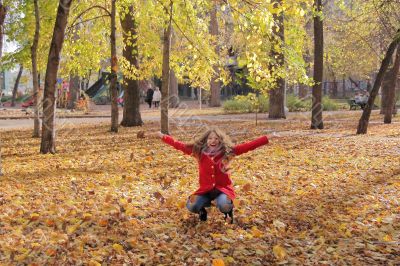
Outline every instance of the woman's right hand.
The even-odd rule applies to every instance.
[[[164,134],[160,131],[157,131],[159,132],[156,132],[158,138],[159,137],[160,139],[163,138]]]

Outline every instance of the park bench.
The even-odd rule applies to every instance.
[[[348,100],[348,103],[350,107],[350,110],[357,110],[358,106],[359,107],[363,110],[364,108],[367,104],[367,102],[363,102],[355,103],[357,102],[353,99],[349,99],[351,100]],[[378,109],[379,107],[378,105],[374,104],[373,103],[372,109]]]
[[[360,109],[364,109],[364,108],[366,104],[366,102],[357,102],[353,99],[349,99],[351,100],[348,100],[348,103],[350,107],[350,110],[357,110],[358,107],[362,108]]]

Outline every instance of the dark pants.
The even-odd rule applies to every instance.
[[[149,107],[150,108],[151,108],[152,102],[152,100],[147,100],[146,102],[148,103]]]
[[[218,209],[223,213],[229,213],[233,208],[233,203],[231,199],[225,194],[216,189],[213,190],[205,194],[199,195],[194,195],[190,196],[187,202],[186,206],[190,212],[198,213],[202,208],[211,206],[211,202],[216,199],[216,204]]]

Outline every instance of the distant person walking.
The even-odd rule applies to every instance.
[[[155,108],[158,108],[160,104],[161,98],[161,93],[158,87],[156,87],[153,95],[153,104]]]
[[[145,101],[148,103],[149,107],[150,109],[152,104],[154,91],[153,90],[150,86],[147,90],[146,97]]]

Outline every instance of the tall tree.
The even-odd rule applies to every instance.
[[[39,89],[38,73],[37,60],[37,53],[40,35],[40,18],[39,11],[38,0],[34,0],[35,27],[35,31],[31,49],[32,74],[33,90],[34,113],[34,122],[33,137],[39,137],[40,133],[39,105],[40,100]]]
[[[79,76],[76,71],[71,71],[70,75],[69,84],[69,93],[67,101],[67,109],[71,110],[75,108],[75,105],[79,98],[80,92],[80,83],[81,81]],[[76,25],[73,30],[74,31],[72,39],[74,43],[77,43],[79,39],[78,31],[79,29],[79,25]],[[82,56],[77,52],[71,56],[77,57]]]
[[[394,52],[396,48],[400,42],[400,28],[395,37],[389,46],[387,50],[384,58],[382,61],[379,71],[377,75],[366,106],[363,111],[361,118],[360,117],[357,130],[357,134],[366,134],[367,132],[371,111],[376,97],[381,86],[384,76],[389,65]]]
[[[175,108],[179,107],[179,103],[178,86],[178,82],[177,78],[173,69],[170,70],[170,74],[169,95],[169,107],[171,108]],[[173,46],[173,43],[172,44]]]
[[[127,74],[124,74],[124,99],[123,116],[121,125],[126,127],[139,126],[143,124],[140,112],[140,94],[139,81],[136,74],[133,78]],[[122,29],[124,45],[123,52],[123,57],[129,62],[130,66],[128,69],[134,68],[135,70],[139,70],[139,53],[137,40],[138,36],[137,24],[135,20],[135,11],[133,6],[131,4],[128,9],[127,13],[120,16],[120,20]]]
[[[111,0],[111,33],[110,37],[111,41],[111,80],[110,84],[111,96],[111,132],[118,132],[118,105],[117,101],[118,95],[117,84],[117,80],[118,62],[116,48],[116,0]]]
[[[210,83],[211,98],[209,104],[212,107],[218,107],[221,105],[220,98],[221,84],[218,80],[218,79],[220,75],[219,67],[216,63],[213,66],[213,72],[214,72],[211,78]],[[218,4],[216,0],[212,0],[212,8],[210,14],[210,25],[209,30],[211,35],[214,39],[215,52],[218,57],[219,54],[219,50],[220,50],[218,41],[219,37],[219,33],[217,16]]]
[[[11,106],[14,107],[15,107],[15,102],[18,89],[21,76],[22,76],[23,69],[23,65],[20,65],[19,71],[17,75],[17,76],[12,93],[12,97]]]
[[[4,25],[5,19],[7,12],[7,7],[3,5],[3,1],[1,0],[0,1],[0,62],[2,62],[3,48],[4,30]],[[2,74],[0,82],[0,96],[5,88],[3,88],[4,80],[3,81],[4,77]],[[4,73],[3,71],[2,73]]]
[[[44,92],[43,109],[43,120],[41,144],[40,152],[45,154],[48,153],[56,153],[55,140],[56,135],[55,120],[55,112],[56,108],[55,99],[57,76],[60,60],[60,56],[65,36],[65,31],[72,2],[72,0],[59,0],[56,19],[48,59],[46,71]]]
[[[77,74],[73,73],[71,73],[69,81],[69,90],[67,102],[67,109],[71,110],[75,108],[75,105],[78,99],[79,99],[80,91],[80,78]]]
[[[161,132],[164,134],[169,134],[169,120],[168,116],[169,100],[170,66],[170,57],[171,43],[172,23],[173,3],[174,2],[170,1],[170,6],[168,11],[169,13],[169,19],[166,26],[164,30],[163,43],[162,78],[162,83],[161,92],[162,96],[161,101]]]
[[[4,29],[3,27],[6,14],[7,10],[5,6],[3,4],[2,0],[0,0],[0,65],[1,67],[2,60],[3,42],[3,35]],[[2,176],[2,168],[1,149],[1,141],[0,143],[0,176]],[[0,81],[0,99],[3,89],[3,81],[4,75]]]
[[[285,61],[283,48],[285,40],[284,37],[284,15],[282,6],[283,2],[282,0],[276,0],[272,2],[273,4],[273,8],[278,11],[274,13],[273,16],[274,25],[272,29],[273,34],[271,42],[271,51],[270,53],[272,62],[270,66],[270,70],[274,75],[275,79],[274,86],[269,92],[269,119],[278,119],[285,118],[284,102],[285,88],[285,78],[278,74],[277,71],[284,68]]]
[[[389,72],[388,70],[385,76],[386,82],[387,83],[382,86],[382,89],[386,88],[388,96],[387,103],[386,107],[384,111],[384,123],[389,124],[390,124],[392,119],[393,109],[395,109],[396,97],[396,83],[399,72],[400,64],[400,46],[397,47],[396,57],[394,61],[393,67],[392,67]]]
[[[312,90],[312,108],[311,129],[323,129],[322,110],[322,92],[323,70],[323,63],[324,43],[323,32],[322,9],[322,0],[315,0],[314,3],[315,14],[314,17],[314,67],[313,74],[314,84]]]

